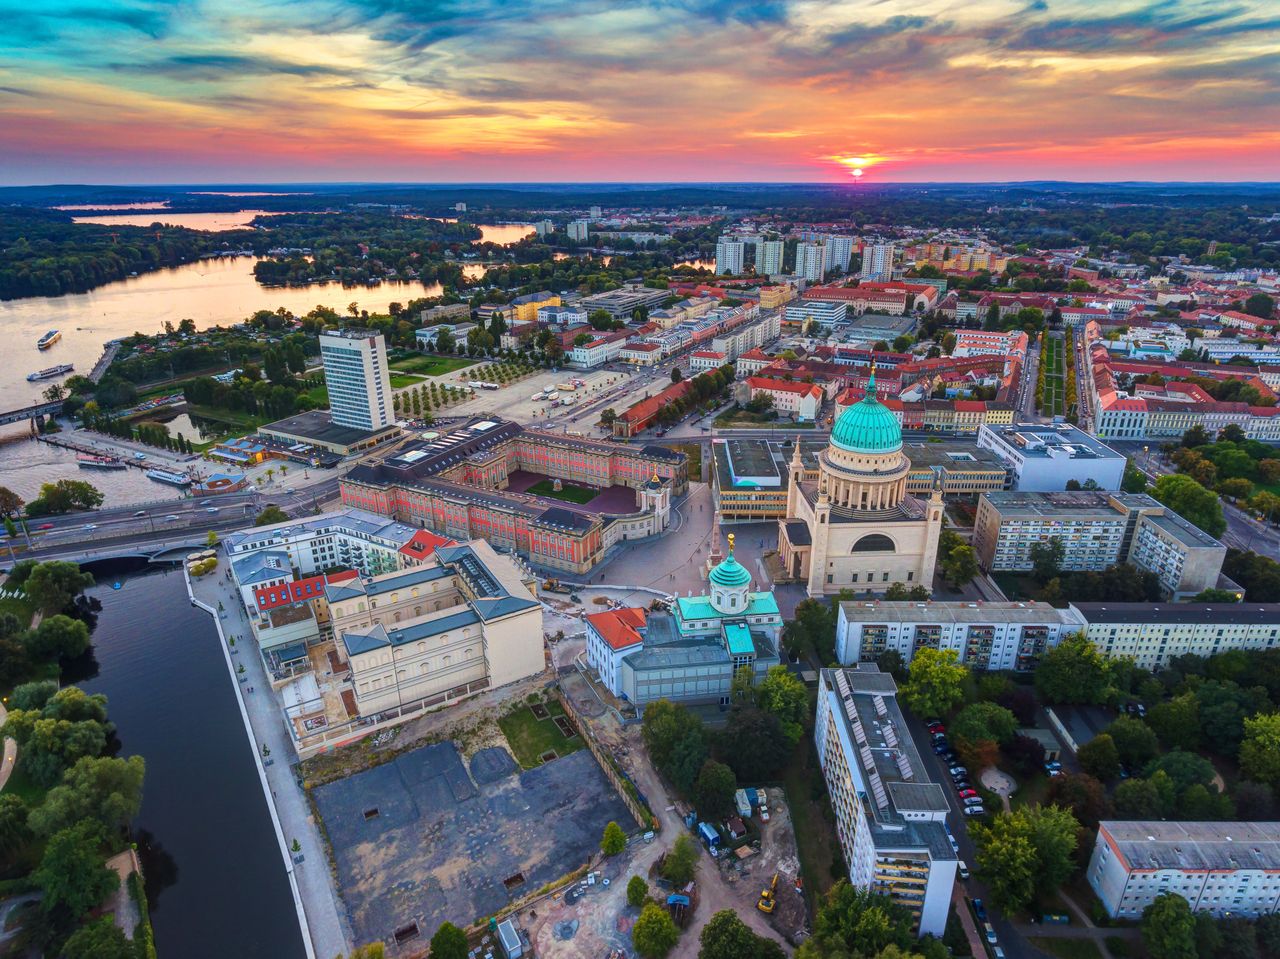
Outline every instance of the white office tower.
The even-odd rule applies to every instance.
[[[602,209],[599,205],[594,205],[589,208],[589,215],[591,219],[599,220],[602,216]]]
[[[864,247],[861,277],[870,281],[892,281],[895,252],[894,244],[889,244],[875,244]]]
[[[716,273],[720,275],[734,275],[743,273],[745,244],[742,240],[723,236],[717,241],[716,254]]]
[[[795,273],[807,281],[812,282],[820,282],[824,279],[826,270],[826,244],[819,242],[802,242],[797,245],[796,252],[796,264]]]
[[[548,219],[544,219],[534,223],[535,231],[539,237],[543,237],[555,232],[555,226],[554,222]]]
[[[825,238],[827,249],[828,270],[848,271],[852,255],[854,239],[850,236],[830,235]]]
[[[379,430],[394,424],[389,370],[384,339],[381,333],[370,330],[345,330],[321,333],[319,339],[333,424],[364,430]]]
[[[569,239],[581,242],[589,240],[590,223],[586,220],[573,220],[567,226],[567,232]]]
[[[762,238],[757,238],[755,242],[755,270],[758,275],[769,276],[781,273],[782,267],[784,244],[781,240],[769,240]]]

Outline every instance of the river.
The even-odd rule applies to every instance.
[[[165,959],[300,959],[305,954],[284,866],[213,622],[207,614],[191,606],[179,570],[149,571],[124,575],[99,568],[99,585],[89,592],[104,604],[93,637],[97,676],[76,681],[87,693],[105,693],[123,747],[121,755],[143,755],[147,764],[143,806],[137,821],[158,954]],[[118,579],[124,587],[117,591],[109,585]]]
[[[79,469],[75,452],[25,438],[28,427],[26,422],[0,428],[0,487],[8,488],[29,502],[38,496],[41,485],[62,479],[85,480],[103,492],[107,507],[184,499],[184,491],[177,487],[148,479],[137,469],[114,470]],[[173,435],[181,432],[192,440],[198,439],[196,431],[184,429],[187,423],[181,422],[171,427]]]

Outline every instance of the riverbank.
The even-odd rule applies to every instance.
[[[347,953],[353,937],[329,867],[327,850],[293,767],[299,759],[286,729],[238,593],[225,576],[225,557],[216,573],[194,580],[183,573],[191,603],[212,616],[250,746],[287,874],[308,959],[322,959]],[[236,647],[229,646],[228,636],[236,636]]]

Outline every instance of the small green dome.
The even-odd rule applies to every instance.
[[[726,588],[741,587],[749,584],[751,577],[747,569],[737,562],[731,551],[727,558],[713,568],[709,575],[710,581],[714,584]]]
[[[859,453],[886,453],[896,451],[902,447],[901,427],[892,411],[876,400],[874,372],[870,379],[865,397],[845,410],[834,425],[830,438],[831,444],[845,451]]]

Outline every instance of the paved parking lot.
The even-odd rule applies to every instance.
[[[581,866],[597,848],[606,822],[616,820],[627,829],[633,821],[589,752],[583,750],[521,774],[505,750],[485,749],[473,756],[470,774],[452,741],[417,748],[389,763],[315,789],[314,796],[336,863],[339,884],[357,942],[384,941],[395,956],[394,933],[417,922],[419,936],[403,946],[406,953],[419,948],[444,920],[463,926],[493,913],[506,904]]]

